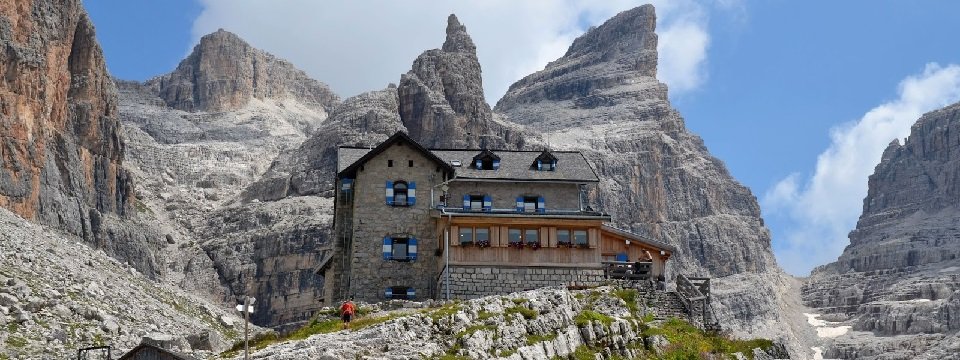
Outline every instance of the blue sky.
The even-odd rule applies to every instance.
[[[686,119],[688,128],[703,137],[711,153],[726,163],[734,177],[752,189],[762,204],[765,221],[773,233],[775,254],[789,272],[804,276],[812,267],[835,259],[846,243],[845,234],[854,227],[866,185],[866,177],[879,159],[877,145],[908,134],[910,124],[923,112],[958,100],[960,84],[960,49],[955,46],[960,29],[960,1],[818,1],[680,0],[658,2],[658,30],[661,40],[661,79],[671,86],[671,99]],[[289,60],[346,97],[397,81],[419,52],[441,45],[446,14],[456,12],[477,43],[489,101],[493,104],[509,83],[560,56],[575,36],[619,11],[642,3],[637,1],[468,1],[453,3],[431,0],[397,3],[368,1],[343,2],[224,0],[186,0],[156,1],[86,0],[85,4],[93,19],[111,71],[118,78],[142,80],[171,71],[202,35],[222,27],[237,33],[255,45]]]

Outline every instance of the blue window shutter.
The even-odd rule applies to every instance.
[[[553,160],[551,165],[551,169],[552,171],[556,170],[557,162],[557,160]]]
[[[393,297],[393,289],[389,287],[385,289],[385,295],[386,299],[392,299]]]
[[[383,253],[383,259],[386,260],[391,260],[393,251],[392,246],[392,239],[388,236],[383,238],[383,245],[382,249]]]
[[[352,187],[353,179],[348,179],[346,178],[342,180],[341,189],[343,191],[351,191]]]
[[[386,181],[385,187],[386,203],[388,205],[393,205],[394,203],[394,197],[393,182],[391,181]]]
[[[500,164],[500,160],[498,159],[494,159],[493,162],[493,169],[495,170],[499,169]]]
[[[628,261],[628,257],[627,253],[621,252],[622,253],[618,253],[616,256],[617,261],[620,261],[624,262]]]
[[[542,161],[539,159],[538,158],[536,162],[537,170],[542,170]]]
[[[538,196],[537,212],[544,213],[546,209],[545,208],[545,200],[543,196],[540,196],[539,198]]]
[[[478,159],[476,160],[475,161],[475,168],[478,169],[482,169],[482,160]]]
[[[484,195],[483,200],[483,210],[486,211],[491,211],[492,209],[492,197],[489,195]]]
[[[516,211],[519,212],[523,212],[524,210],[524,200],[522,196],[516,198]]]
[[[408,188],[407,205],[410,206],[414,206],[416,202],[416,183],[412,181],[408,183]]]
[[[470,203],[470,196],[468,195],[463,195],[463,209],[468,210],[471,208]]]
[[[407,300],[415,298],[415,292],[414,288],[410,287],[411,288],[407,288]]]
[[[411,237],[408,241],[408,258],[413,261],[417,260],[418,247],[416,238]]]

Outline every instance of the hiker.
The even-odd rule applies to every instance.
[[[356,309],[351,297],[350,299],[344,301],[340,307],[341,317],[343,322],[342,329],[348,329],[351,321]]]

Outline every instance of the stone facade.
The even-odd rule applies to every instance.
[[[370,302],[383,300],[385,289],[389,287],[409,287],[414,289],[419,297],[433,296],[439,258],[435,254],[439,246],[435,223],[431,216],[429,192],[432,187],[444,181],[444,174],[425,155],[414,148],[410,143],[398,142],[365,162],[357,171],[353,186],[354,191],[352,244],[349,248],[350,263],[348,273],[347,296],[352,296],[357,300]],[[417,260],[409,261],[383,260],[383,240],[385,236],[409,236],[418,239]],[[414,206],[387,206],[385,193],[386,181],[401,181],[416,184],[416,201]]]
[[[600,285],[604,278],[604,273],[602,269],[590,268],[548,267],[521,267],[450,266],[450,296],[454,299],[470,299],[554,286],[564,286],[573,284],[591,286]],[[446,292],[445,282],[446,272],[440,275],[437,285],[438,297],[443,297]]]

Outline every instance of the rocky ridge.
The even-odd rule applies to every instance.
[[[890,142],[868,183],[868,192],[857,227],[849,235],[850,243],[836,262],[816,268],[803,286],[802,296],[806,304],[828,315],[838,323],[851,327],[852,333],[827,342],[826,356],[859,359],[960,358],[960,256],[960,137],[960,102],[923,115],[913,126],[910,135],[901,146],[899,139]]]
[[[301,341],[294,341],[269,346],[252,354],[252,359],[345,359],[349,358],[378,359],[444,358],[499,359],[597,358],[602,359],[677,356],[684,344],[670,344],[669,334],[659,328],[674,325],[651,319],[656,309],[648,309],[636,292],[610,287],[601,287],[593,290],[574,291],[558,288],[546,288],[501,296],[493,296],[456,303],[437,304],[394,301],[379,304],[373,312],[357,321],[385,321],[379,324],[357,330],[315,335]],[[737,358],[771,359],[785,356],[782,346],[772,345],[765,348],[751,347],[744,352],[706,353],[709,359]],[[703,356],[706,350],[699,347],[692,356]],[[693,342],[697,337],[687,334],[686,341]]]

